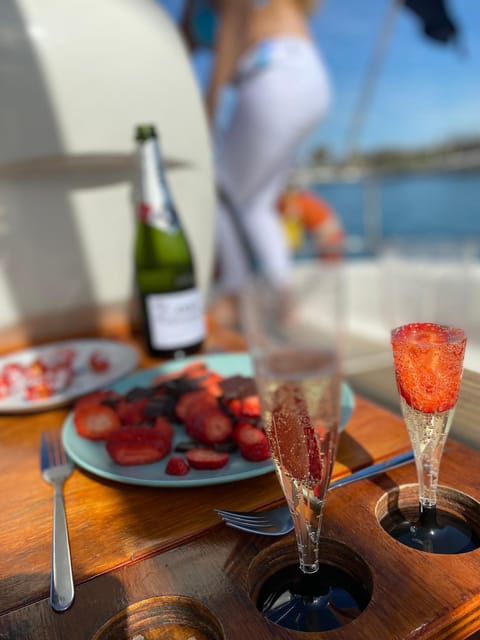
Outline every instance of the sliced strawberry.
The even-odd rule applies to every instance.
[[[10,390],[9,386],[6,381],[4,375],[0,371],[0,399],[4,398],[10,395]]]
[[[58,393],[64,390],[72,383],[74,376],[74,372],[72,368],[69,364],[61,364],[44,372],[43,377],[46,384],[52,389],[52,393]]]
[[[189,465],[183,457],[177,456],[172,456],[168,461],[165,469],[165,473],[169,475],[183,476],[189,473],[190,469]]]
[[[258,395],[253,395],[241,399],[241,403],[242,409],[242,415],[254,418],[259,418],[261,415],[260,399],[259,399]]]
[[[219,397],[223,392],[220,384],[223,378],[223,377],[217,373],[212,371],[206,371],[204,375],[199,378],[199,383],[200,387],[206,390],[214,396]]]
[[[228,412],[237,417],[242,417],[242,402],[240,398],[233,398],[226,401],[225,404]]]
[[[321,457],[319,447],[319,443],[316,439],[314,429],[309,426],[305,426],[303,430],[308,458],[309,476],[317,480],[321,480],[322,466]]]
[[[229,454],[225,452],[218,452],[210,449],[202,448],[194,448],[186,452],[186,455],[188,462],[192,468],[200,470],[210,470],[222,468],[229,462]]]
[[[175,414],[181,422],[185,421],[188,412],[190,408],[195,410],[201,405],[202,409],[207,406],[212,407],[217,407],[217,401],[215,397],[207,391],[198,389],[200,390],[190,391],[182,394],[175,405]]]
[[[211,408],[197,413],[185,424],[187,432],[192,438],[198,442],[211,445],[224,442],[231,438],[233,431],[233,424],[231,419],[218,408]]]
[[[128,466],[135,465],[149,464],[163,459],[171,450],[171,443],[158,431],[149,427],[139,426],[134,426],[130,427],[123,427],[110,435],[106,441],[106,448],[108,453],[117,464]]]
[[[172,441],[174,436],[174,428],[167,418],[163,417],[157,417],[154,423],[153,428],[159,431],[167,440]]]
[[[240,450],[241,455],[247,460],[256,462],[268,459],[270,456],[270,451],[267,438],[264,432],[256,427],[255,426],[247,424],[237,432],[236,441]]]
[[[26,400],[30,401],[34,401],[43,399],[51,397],[54,393],[54,391],[50,385],[44,380],[38,380],[40,381],[31,384],[27,384],[27,385],[24,389],[23,395]]]
[[[252,419],[252,421],[259,419],[261,415],[260,402],[258,395],[250,395],[250,396],[235,398],[222,398],[222,402],[228,412],[234,416],[240,418],[247,418]]]
[[[96,373],[103,373],[109,370],[111,365],[109,360],[105,354],[98,350],[93,352],[90,356],[89,361],[89,365],[91,370]]]
[[[252,424],[250,422],[240,421],[235,424],[233,433],[232,434],[232,438],[235,444],[238,446],[241,441],[241,434],[242,430],[248,428],[252,427]]]
[[[5,365],[2,370],[4,382],[8,387],[11,394],[17,393],[23,389],[26,372],[26,367],[16,362],[12,362]]]
[[[76,430],[79,435],[85,438],[93,440],[102,440],[108,437],[112,433],[118,430],[121,425],[119,417],[113,409],[104,405],[98,404],[93,404],[75,407],[73,419]]]
[[[139,424],[146,421],[147,417],[145,413],[145,409],[148,403],[148,397],[142,397],[131,401],[124,399],[117,403],[116,407],[116,411],[123,425],[132,425]]]
[[[458,398],[463,367],[463,360],[466,343],[466,338],[462,330],[430,323],[412,323],[395,329],[392,333],[392,346],[397,384],[401,395],[410,406],[425,413],[431,413],[444,411],[454,407]]]

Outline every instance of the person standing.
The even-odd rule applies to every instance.
[[[208,31],[214,43],[214,62],[206,97],[207,114],[214,128],[222,90],[228,85],[234,85],[235,101],[228,124],[215,141],[218,192],[217,241],[218,277],[216,285],[216,304],[234,310],[238,294],[250,275],[253,267],[261,271],[272,286],[288,285],[291,267],[290,253],[278,214],[277,203],[286,185],[300,145],[321,122],[327,112],[331,99],[329,76],[321,55],[310,34],[308,23],[309,14],[315,9],[317,3],[310,0],[199,0],[188,2],[183,25],[191,44],[196,33]]]

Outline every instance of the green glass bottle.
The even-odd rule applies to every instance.
[[[136,244],[135,249],[135,266],[136,280],[141,302],[146,340],[149,351],[153,356],[162,358],[179,357],[196,352],[201,348],[205,335],[205,322],[201,294],[196,283],[194,264],[190,247],[174,205],[166,179],[160,147],[154,125],[143,125],[136,128],[139,176],[138,180]]]

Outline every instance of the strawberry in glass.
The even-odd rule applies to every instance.
[[[401,521],[389,532],[402,543],[421,550],[436,553],[460,553],[476,548],[478,542],[475,535],[467,524],[437,509],[437,494],[439,469],[444,447],[452,422],[459,394],[463,370],[463,363],[467,339],[464,330],[434,323],[409,323],[391,331],[391,340],[396,380],[400,398],[400,405],[415,455],[419,492],[419,516],[417,522]]]

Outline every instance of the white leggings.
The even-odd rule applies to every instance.
[[[232,207],[220,201],[217,216],[217,255],[219,267],[219,291],[229,293],[237,292],[248,278],[252,267],[248,252],[252,255],[258,267],[272,284],[281,285],[289,281],[290,269],[290,257],[277,210],[276,203],[287,181],[299,146],[320,122],[330,104],[330,87],[326,70],[316,49],[309,40],[291,37],[280,37],[262,44],[245,54],[239,62],[236,102],[230,123],[221,141],[217,154],[217,177],[219,189],[227,195]]]

